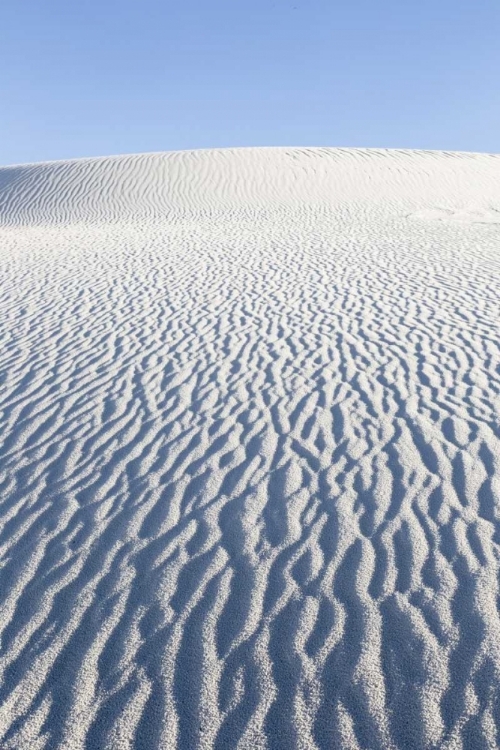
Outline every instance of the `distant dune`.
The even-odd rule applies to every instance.
[[[348,149],[257,148],[136,155],[0,168],[0,309],[1,349],[0,548],[0,750],[194,749],[355,750],[498,748],[500,735],[500,155]]]

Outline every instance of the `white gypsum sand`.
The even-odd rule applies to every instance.
[[[152,748],[281,749],[497,748],[500,740],[500,621],[498,613],[500,558],[500,156],[377,150],[271,148],[139,155],[11,167],[0,169],[2,431],[0,466],[0,746],[4,750]]]

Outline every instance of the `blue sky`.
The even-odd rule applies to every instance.
[[[196,0],[160,1],[94,0],[73,3],[66,0],[2,0],[0,12],[0,164],[133,152],[255,145],[310,145],[445,149],[500,152],[500,0],[379,0],[268,0]]]

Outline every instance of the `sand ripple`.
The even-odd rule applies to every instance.
[[[500,743],[500,619],[498,614],[500,559],[500,225],[500,156],[330,149],[249,149],[144,155],[0,169],[2,443],[0,456],[0,745],[2,749],[197,748],[389,749],[394,748],[496,748]]]

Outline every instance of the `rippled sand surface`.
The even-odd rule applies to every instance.
[[[450,153],[327,149],[248,149],[140,155],[0,168],[0,399],[2,438],[0,453],[0,746],[2,750],[205,749],[390,750],[394,748],[497,748],[500,744],[500,336],[500,156]]]

